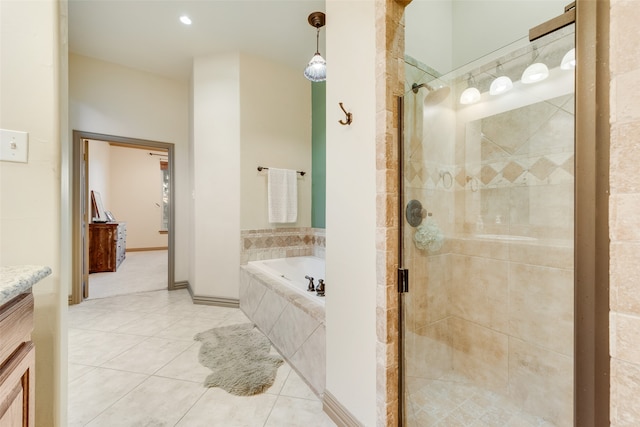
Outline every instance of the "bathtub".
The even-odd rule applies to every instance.
[[[249,262],[248,264],[264,272],[273,278],[279,281],[285,286],[290,287],[324,306],[324,297],[320,297],[314,292],[307,291],[309,282],[304,276],[309,276],[314,278],[314,284],[317,285],[319,280],[325,278],[325,264],[324,259],[312,256],[302,256]]]
[[[324,297],[318,297],[315,292],[307,292],[308,281],[304,278],[305,274],[314,277],[316,285],[319,278],[324,278],[324,260],[316,257],[294,257],[260,261],[253,261],[240,267],[240,281],[239,292],[240,308],[245,314],[270,340],[273,345],[319,397],[323,394],[325,386],[326,359],[325,352],[326,341]]]

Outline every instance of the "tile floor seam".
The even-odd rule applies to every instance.
[[[266,427],[273,412],[273,410],[277,404],[278,400],[279,400],[281,395],[279,393],[274,401],[269,413],[265,419],[264,424],[263,422],[263,427]],[[290,374],[290,372],[287,376],[287,380]],[[284,383],[283,384],[283,388],[286,381],[286,379]]]
[[[169,361],[154,371],[151,375],[166,378],[172,378],[170,377],[163,376],[161,375],[157,375],[158,372],[166,367],[170,364],[172,363],[178,358],[188,351],[191,346],[189,346],[179,353]]]
[[[138,343],[132,345],[132,346],[122,350],[121,352],[115,355],[109,359],[96,366],[97,367],[110,369],[112,368],[105,367],[104,364],[108,363],[119,357],[125,353],[129,351],[138,345],[142,342],[146,341],[149,337],[145,337],[145,339]],[[127,372],[133,372],[131,371],[124,371]]]
[[[174,427],[180,424],[182,420],[196,405],[205,395],[206,393],[206,389],[200,396],[199,398],[195,400],[191,406],[187,409],[177,421],[174,425]]]
[[[145,381],[147,380],[149,376],[147,376],[147,378],[142,379],[140,382],[135,385],[128,391],[121,396],[104,409],[90,420],[82,425],[86,426],[88,425],[92,422],[109,409],[125,397],[144,382]],[[107,368],[99,368],[102,369],[109,369]]]

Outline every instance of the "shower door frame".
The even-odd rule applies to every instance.
[[[575,71],[575,119],[574,276],[574,426],[595,427],[609,424],[610,416],[609,295],[609,155],[610,139],[609,116],[609,0],[576,0],[576,20],[575,41],[577,65]],[[408,273],[404,268],[402,256],[403,224],[403,164],[399,162],[398,185],[398,261],[398,367],[398,426],[404,426],[404,371],[403,312],[402,295]],[[398,161],[402,163],[403,149],[403,117],[402,96],[397,102],[398,125]],[[396,0],[406,6],[409,2]]]

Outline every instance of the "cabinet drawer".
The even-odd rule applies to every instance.
[[[9,360],[0,369],[0,426],[15,427],[30,427],[35,425],[35,349],[32,342],[22,344]]]
[[[24,342],[30,341],[30,337],[34,327],[33,316],[34,299],[32,293],[27,293],[18,296],[4,306],[0,307],[0,367],[2,367],[2,363]]]

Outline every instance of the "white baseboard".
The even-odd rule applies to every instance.
[[[339,427],[364,427],[329,391],[325,389],[323,396],[323,410]]]
[[[239,299],[217,297],[199,296],[194,294],[192,289],[189,283],[187,281],[186,286],[191,296],[192,300],[194,304],[210,305],[217,306],[235,308],[239,308]]]

